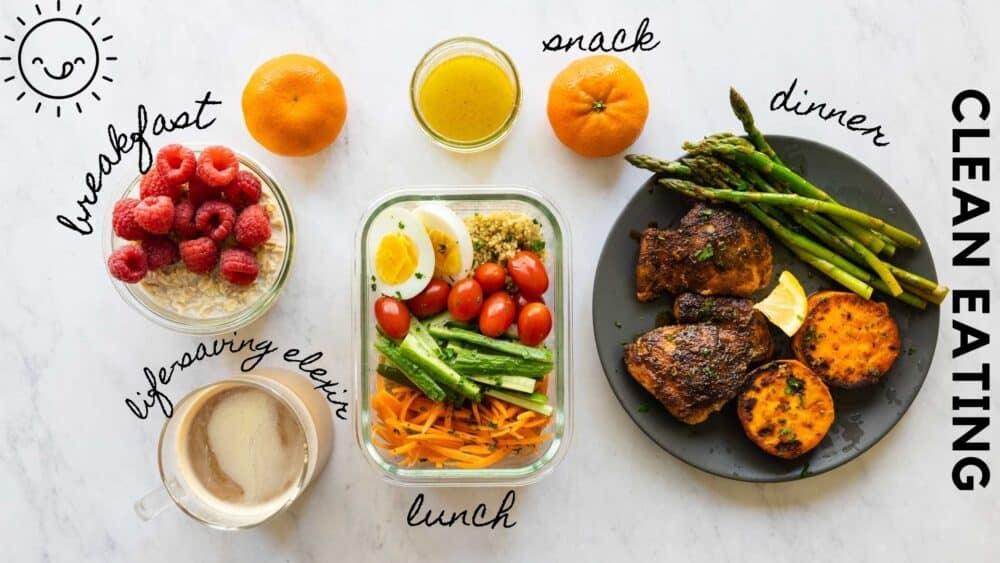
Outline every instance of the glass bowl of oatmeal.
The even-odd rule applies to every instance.
[[[198,274],[188,271],[182,260],[151,272],[137,284],[124,283],[109,276],[115,288],[125,301],[145,317],[162,326],[183,333],[209,335],[237,330],[250,324],[265,314],[274,303],[284,287],[289,275],[294,253],[294,222],[292,209],[280,185],[260,163],[239,151],[233,150],[239,161],[240,170],[246,170],[259,177],[262,192],[259,204],[267,211],[271,225],[271,238],[253,250],[259,265],[259,275],[251,285],[240,286],[229,283],[222,277],[218,265],[209,274]],[[110,205],[105,219],[104,262],[120,246],[137,243],[117,237],[111,226],[114,205]],[[141,174],[128,184],[120,199],[139,197]],[[181,143],[199,155],[206,143]],[[234,244],[231,239],[219,246],[223,249]]]

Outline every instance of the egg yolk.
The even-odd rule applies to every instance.
[[[409,279],[414,273],[418,264],[418,252],[415,244],[411,238],[400,232],[385,235],[380,241],[375,254],[375,271],[378,278],[386,284],[397,285]]]
[[[453,276],[459,273],[461,268],[461,257],[457,241],[444,232],[433,229],[428,229],[427,231],[433,247],[435,256],[435,277]]]

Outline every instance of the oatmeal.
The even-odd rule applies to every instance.
[[[281,213],[269,188],[263,186],[260,204],[269,215],[272,233],[270,239],[253,250],[259,265],[259,275],[252,284],[245,286],[234,285],[223,278],[218,267],[208,274],[197,274],[189,271],[181,261],[149,273],[139,284],[142,292],[156,305],[180,316],[204,319],[225,316],[247,308],[257,302],[274,284],[280,271],[286,250],[286,235]],[[237,246],[230,241],[221,248]]]

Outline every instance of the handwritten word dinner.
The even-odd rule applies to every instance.
[[[183,111],[172,118],[159,113],[154,116],[151,123],[146,107],[141,104],[137,107],[137,125],[135,130],[129,133],[120,133],[112,123],[107,126],[107,135],[112,149],[107,153],[100,153],[97,157],[97,172],[89,172],[85,175],[86,193],[76,203],[80,213],[73,218],[61,214],[56,217],[57,222],[64,227],[83,236],[91,235],[95,231],[92,223],[93,215],[90,208],[98,202],[98,194],[102,190],[104,180],[122,160],[124,155],[138,149],[138,168],[140,173],[145,174],[153,164],[153,152],[147,135],[158,136],[162,134],[194,127],[200,130],[208,128],[215,122],[215,118],[208,119],[205,114],[207,107],[220,105],[221,101],[211,99],[211,91],[195,102],[194,112]]]
[[[556,34],[542,42],[543,52],[550,51],[562,51],[569,52],[575,48],[585,52],[624,52],[651,51],[659,45],[660,41],[652,42],[655,38],[653,33],[648,31],[650,20],[647,16],[639,23],[631,43],[629,40],[627,31],[623,28],[618,29],[608,41],[603,32],[598,32],[587,40],[583,34],[577,36]]]
[[[152,409],[158,408],[167,419],[173,415],[173,402],[161,388],[170,384],[175,373],[194,366],[198,362],[224,354],[246,354],[240,365],[240,370],[245,373],[253,370],[267,357],[280,350],[271,340],[249,338],[237,340],[233,332],[234,338],[218,338],[208,343],[199,343],[193,352],[185,352],[176,360],[155,370],[149,367],[142,368],[148,388],[143,392],[135,392],[136,398],[125,398],[125,404],[134,416],[144,420],[148,418]],[[324,357],[321,351],[303,356],[300,349],[292,347],[285,350],[281,357],[283,361],[292,365],[309,377],[314,383],[314,389],[325,394],[327,401],[335,407],[335,414],[339,420],[346,420],[349,403],[339,398],[348,391],[339,387],[340,383],[327,378],[327,369],[313,365]]]
[[[788,89],[777,92],[772,98],[770,108],[773,111],[783,110],[801,116],[807,116],[813,114],[825,121],[833,120],[841,126],[853,132],[859,132],[862,136],[872,134],[872,144],[878,147],[883,147],[891,144],[885,138],[881,125],[866,126],[867,115],[858,113],[848,116],[847,110],[837,108],[824,102],[810,102],[805,106],[805,100],[797,100],[793,98],[798,82],[796,77],[792,82]],[[809,91],[804,89],[801,94],[803,97],[808,95]]]

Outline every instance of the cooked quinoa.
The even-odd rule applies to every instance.
[[[524,249],[534,251],[544,260],[545,245],[540,222],[525,214],[509,211],[500,211],[486,214],[477,213],[464,219],[473,243],[474,256],[473,260],[474,268],[485,262],[504,263],[519,250]]]

